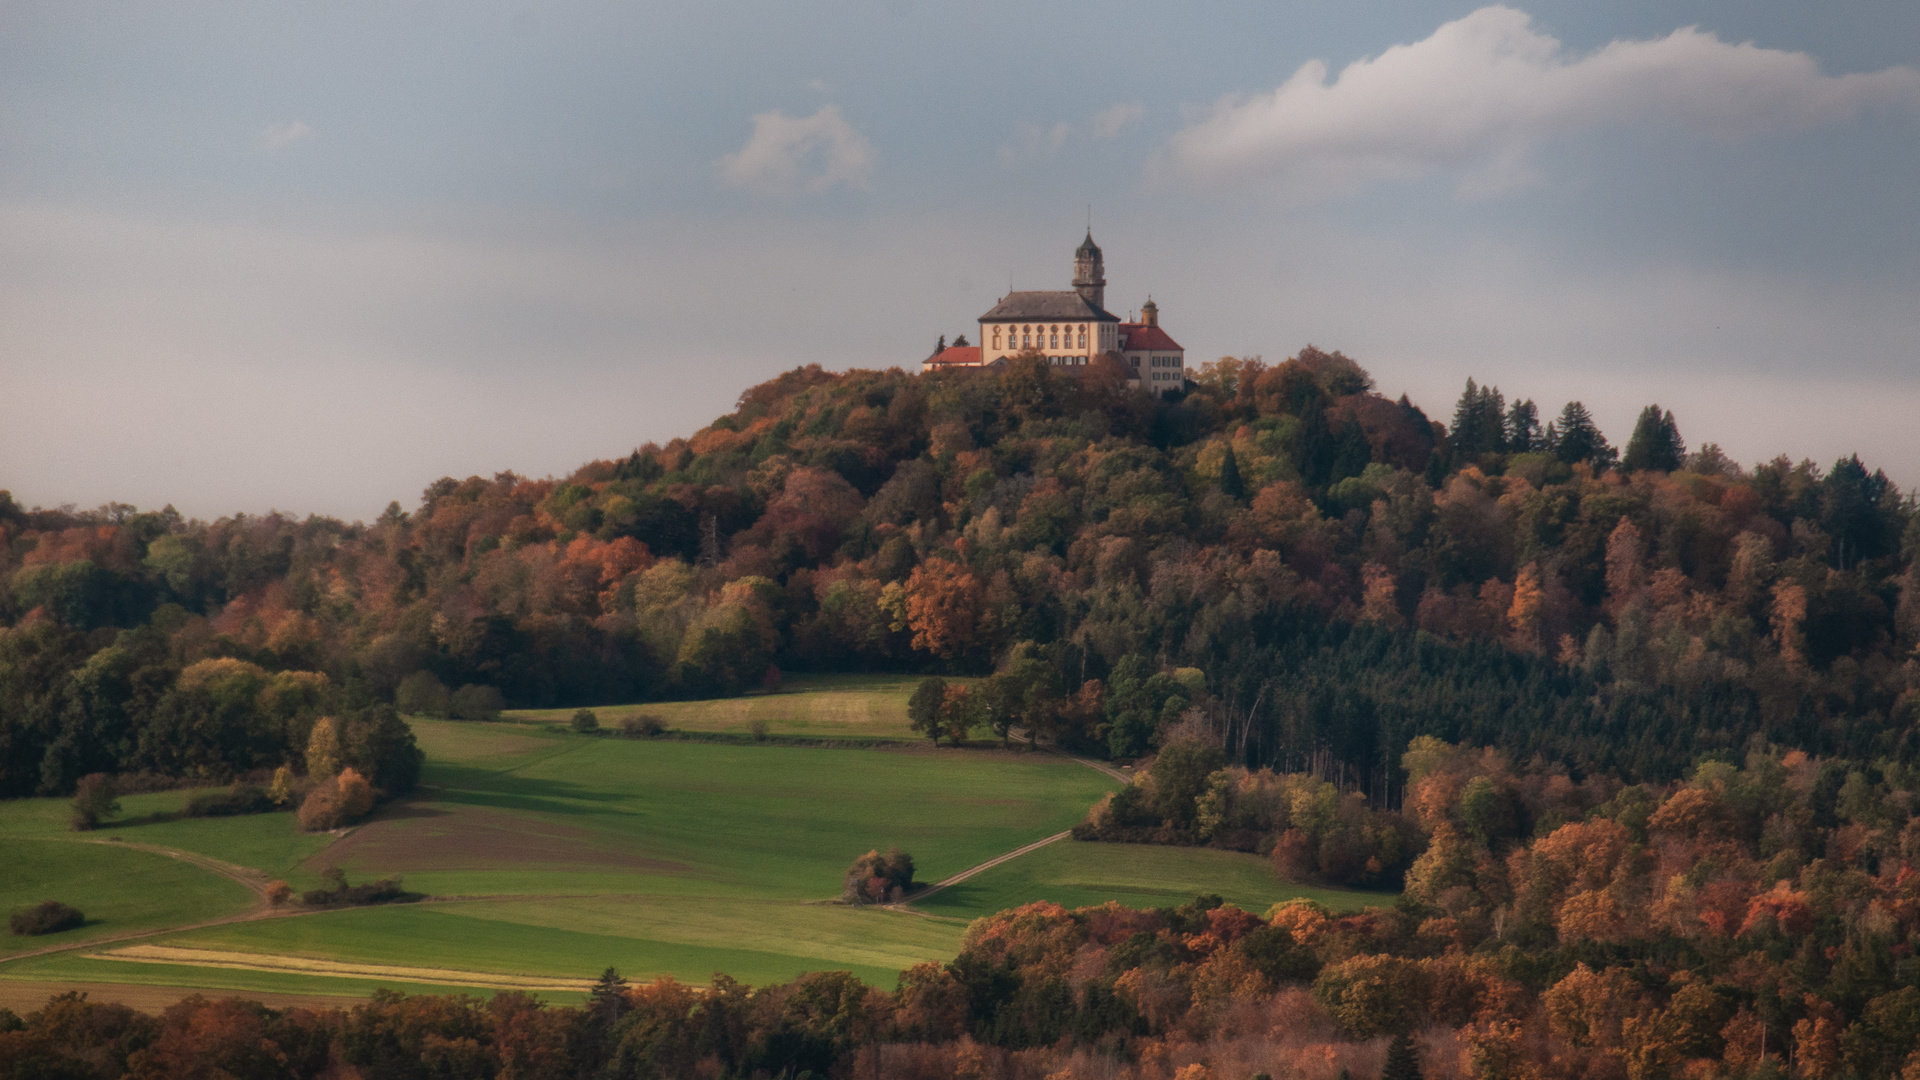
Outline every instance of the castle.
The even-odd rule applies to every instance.
[[[922,364],[922,371],[992,368],[1019,354],[1031,352],[1045,356],[1052,365],[1082,368],[1101,355],[1113,357],[1129,374],[1128,384],[1163,394],[1185,386],[1184,349],[1159,326],[1157,305],[1149,298],[1141,308],[1139,321],[1123,321],[1104,308],[1105,279],[1102,252],[1089,233],[1075,252],[1073,288],[1064,291],[1010,291],[979,319],[979,344],[970,346],[962,337],[949,347],[943,342]]]

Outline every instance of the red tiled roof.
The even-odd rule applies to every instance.
[[[964,347],[948,347],[936,355],[927,359],[924,363],[936,365],[977,366],[981,363],[981,348],[977,346],[968,346]]]
[[[1119,329],[1125,341],[1125,351],[1184,351],[1182,347],[1160,328],[1139,323],[1122,323]]]

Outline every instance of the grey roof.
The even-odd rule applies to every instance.
[[[1092,241],[1089,229],[1082,245],[1076,251],[1076,256],[1087,255],[1097,257],[1101,256],[1101,249]]]
[[[1058,291],[1026,291],[1009,293],[987,313],[980,317],[981,322],[1037,320],[1086,321],[1118,323],[1120,318],[1089,302],[1076,290]]]

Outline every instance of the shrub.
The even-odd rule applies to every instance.
[[[292,889],[286,881],[275,880],[267,885],[264,896],[268,903],[273,906],[283,906],[292,896]]]
[[[769,731],[769,724],[764,718],[755,718],[750,723],[749,728],[752,738],[756,741],[766,741]]]
[[[593,710],[583,708],[576,711],[571,718],[570,724],[573,732],[585,734],[596,732],[600,729],[600,726],[597,715]]]
[[[451,694],[438,678],[428,671],[419,670],[402,680],[395,691],[395,706],[402,713],[439,718],[447,716],[451,705]]]
[[[353,768],[345,768],[338,776],[314,786],[300,806],[297,817],[302,830],[311,832],[332,830],[358,820],[370,812],[374,804],[374,795],[370,784]]]
[[[10,917],[10,923],[13,934],[23,936],[51,934],[79,927],[85,922],[85,915],[78,909],[54,900],[46,900],[32,907],[15,912]]]
[[[504,707],[504,700],[500,692],[492,686],[467,683],[452,694],[450,704],[451,714],[458,719],[472,721],[496,721]]]
[[[235,816],[271,812],[277,808],[275,800],[267,790],[255,785],[236,782],[228,791],[204,793],[190,798],[185,809],[186,816],[195,818],[208,817]]]
[[[625,718],[621,722],[621,730],[623,735],[630,738],[658,736],[665,731],[665,726],[658,717],[650,715],[639,715]]]
[[[102,819],[113,816],[120,811],[114,777],[100,773],[93,773],[84,777],[78,782],[73,802],[72,827],[77,831],[85,831],[97,828]]]
[[[846,874],[843,900],[850,904],[861,905],[899,902],[913,887],[914,864],[911,856],[897,848],[890,848],[885,854],[872,849],[854,862]]]
[[[383,879],[360,885],[349,885],[344,871],[336,866],[322,871],[322,875],[332,883],[331,887],[305,891],[301,895],[301,903],[310,906],[361,906],[386,902],[401,898],[405,895],[399,878]]]

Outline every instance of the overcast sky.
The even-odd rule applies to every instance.
[[[0,1],[0,485],[26,504],[170,503],[196,517],[277,509],[366,520],[442,475],[552,474],[698,429],[752,384],[794,365],[909,367],[1015,287],[1065,288],[1088,211],[1107,258],[1108,305],[1123,314],[1152,295],[1192,363],[1228,354],[1282,359],[1308,343],[1345,352],[1443,421],[1468,376],[1556,409],[1582,398],[1618,443],[1649,401],[1673,409],[1691,446],[1714,440],[1741,461],[1859,454],[1909,488],[1920,484],[1920,11],[1910,0],[1534,3],[1518,8],[1423,2],[931,3],[925,0],[631,4],[564,2],[37,3]]]

